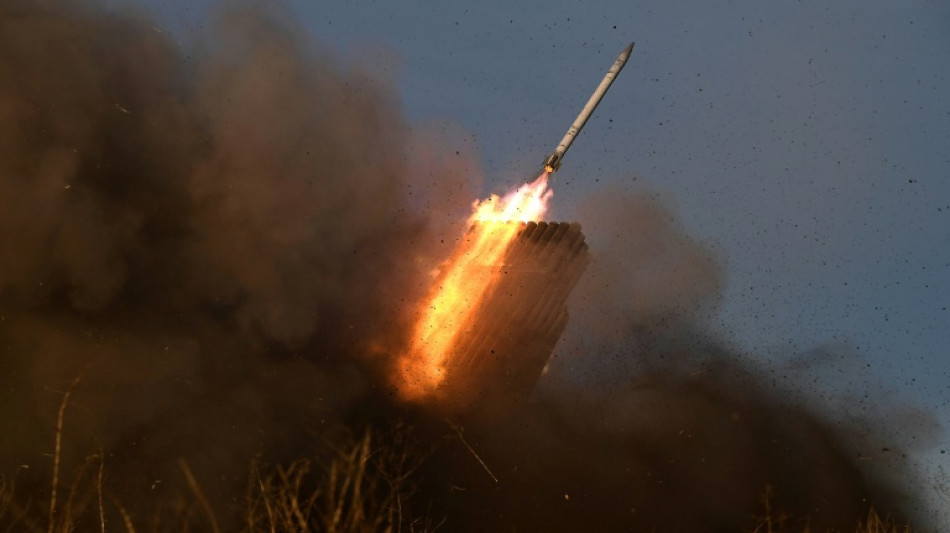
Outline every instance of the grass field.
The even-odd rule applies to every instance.
[[[446,524],[448,517],[431,508],[421,515],[414,514],[412,509],[420,509],[417,492],[419,468],[427,458],[422,444],[407,437],[409,431],[394,433],[395,437],[380,438],[368,429],[360,435],[349,438],[344,445],[334,447],[320,458],[304,458],[284,464],[266,466],[256,459],[250,462],[246,491],[239,516],[219,516],[204,493],[201,482],[184,459],[179,460],[179,470],[185,490],[162,502],[152,502],[150,516],[139,516],[130,510],[134,505],[105,487],[103,481],[108,472],[101,453],[92,454],[76,469],[71,479],[64,479],[55,465],[50,485],[42,494],[30,494],[16,486],[17,472],[0,477],[0,532],[46,533],[83,531],[160,532],[240,531],[247,533],[280,532],[410,532],[451,531]],[[786,515],[771,506],[771,487],[765,487],[761,501],[761,515],[756,518],[757,525],[747,531],[754,533],[819,533],[808,525],[808,517]],[[867,517],[855,517],[854,533],[909,533],[910,529],[870,510]],[[55,455],[52,462],[57,466],[59,457]]]

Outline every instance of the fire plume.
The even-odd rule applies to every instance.
[[[519,224],[507,222],[526,222],[540,219],[546,214],[548,201],[553,194],[548,185],[549,174],[545,172],[532,182],[525,184],[502,197],[493,194],[487,199],[473,202],[473,212],[468,221],[470,229],[452,255],[444,264],[421,309],[414,325],[409,348],[397,361],[397,386],[403,398],[409,400],[418,400],[435,394],[444,380],[446,362],[453,354],[453,350],[460,338],[467,332],[485,297],[490,293],[501,274],[493,267],[498,265],[519,230]]]

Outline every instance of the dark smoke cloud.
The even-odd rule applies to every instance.
[[[556,360],[555,364],[570,364],[572,374],[585,373],[603,366],[601,362],[609,352],[629,364],[670,366],[671,361],[655,361],[649,352],[634,359],[618,354],[657,332],[668,332],[697,325],[716,309],[725,278],[719,261],[708,249],[687,236],[673,212],[656,194],[608,189],[586,198],[579,207],[578,218],[584,221],[585,232],[590,235],[594,252],[593,262],[571,297],[572,318],[558,352],[574,354],[568,360]],[[595,375],[601,382],[604,375]],[[618,375],[626,380],[626,373]]]
[[[343,419],[346,402],[368,385],[365,373],[356,370],[380,357],[369,346],[391,344],[403,329],[399,315],[406,301],[425,288],[414,282],[429,239],[421,216],[407,207],[409,131],[384,82],[334,64],[305,47],[294,31],[250,10],[223,15],[198,55],[188,57],[148,21],[66,5],[5,5],[0,8],[0,189],[0,299],[3,397],[0,460],[6,473],[25,463],[42,480],[60,393],[77,376],[82,376],[67,418],[65,465],[103,446],[109,453],[113,476],[146,488],[169,478],[169,466],[185,455],[212,486],[224,471],[229,481],[209,488],[212,494],[232,490],[230,478],[245,476],[249,458],[260,452],[300,453],[298,439]]]
[[[356,429],[408,420],[435,450],[422,471],[417,513],[445,513],[449,530],[604,530],[733,531],[753,525],[767,486],[772,486],[772,506],[821,525],[850,528],[871,503],[905,518],[913,514],[890,472],[874,461],[859,469],[856,447],[889,440],[890,434],[828,417],[700,331],[725,281],[715,256],[684,234],[671,210],[645,195],[627,197],[611,192],[591,200],[580,218],[595,243],[593,264],[574,293],[570,330],[533,399],[513,405],[488,405],[455,418],[472,449],[438,416],[393,402],[383,376],[406,331],[415,301],[426,291],[430,269],[454,246],[467,205],[480,191],[477,146],[450,123],[408,127],[387,83],[321,55],[280,13],[228,12],[187,55],[148,20],[70,5],[25,3],[0,9],[0,467],[38,495],[48,488],[51,449],[60,394],[80,375],[65,421],[63,468],[71,469],[102,447],[111,488],[122,493],[136,517],[148,515],[184,486],[178,458],[188,461],[223,523],[238,510],[253,457],[281,462],[312,453],[316,445]],[[497,476],[495,483],[472,455],[476,450]]]

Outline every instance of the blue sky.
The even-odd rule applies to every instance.
[[[710,328],[754,357],[781,359],[822,346],[859,356],[888,397],[926,407],[950,428],[950,152],[950,4],[938,1],[784,2],[559,2],[361,2],[294,0],[289,11],[320,47],[348,62],[368,65],[397,86],[409,122],[453,121],[470,134],[484,170],[485,196],[528,180],[562,135],[616,55],[632,40],[637,45],[626,68],[568,154],[555,180],[554,219],[573,220],[582,199],[606,185],[636,190],[649,188],[675,206],[687,232],[712,248],[725,264],[728,283],[717,315],[709,317]],[[151,1],[146,4],[185,40],[211,20],[204,4]],[[944,430],[924,455],[929,466],[950,469],[950,439]]]

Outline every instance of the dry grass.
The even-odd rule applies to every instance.
[[[888,518],[881,518],[873,509],[869,511],[867,519],[859,521],[855,526],[854,533],[910,533],[910,527],[900,525]],[[754,529],[754,533],[817,533],[807,525],[801,526],[792,526],[787,524],[788,520],[781,515],[765,517],[762,523]]]
[[[434,531],[441,525],[427,516],[416,516],[411,508],[415,488],[413,477],[425,457],[421,446],[405,428],[397,427],[387,438],[377,438],[369,428],[360,436],[328,450],[321,458],[303,459],[284,465],[265,467],[258,460],[252,463],[240,530],[249,533],[361,532],[408,533]],[[0,533],[67,533],[77,531],[205,531],[233,530],[219,527],[219,519],[187,462],[180,460],[179,465],[186,491],[160,503],[159,510],[148,519],[135,518],[127,511],[119,496],[103,488],[106,467],[103,452],[89,456],[76,468],[71,481],[64,484],[60,460],[63,435],[63,416],[69,395],[64,395],[57,423],[51,488],[41,502],[24,496],[16,485],[16,472],[9,478],[0,475]]]
[[[244,512],[239,529],[244,533],[374,532],[391,533],[437,531],[444,521],[436,522],[430,517],[413,515],[414,475],[424,457],[403,446],[375,439],[372,431],[368,430],[359,438],[334,450],[330,457],[323,459],[301,459],[288,464],[265,468],[258,460],[252,463],[245,499]],[[42,520],[49,510],[39,502],[18,498],[14,477],[0,477],[0,533],[29,532],[33,533],[86,531],[94,529],[135,533],[137,524],[141,531],[219,531],[218,521],[189,467],[184,462],[183,475],[190,492],[164,504],[165,512],[136,524],[115,495],[102,492],[104,464],[101,453],[87,458],[77,470],[72,483],[61,492],[64,496],[51,525]],[[795,519],[773,509],[768,505],[770,492],[767,487],[764,499],[766,512],[752,533],[818,533],[802,518]],[[910,529],[871,510],[866,519],[857,521],[854,533],[910,533]]]
[[[16,479],[17,471],[12,478],[0,477],[0,530],[6,533],[20,531],[42,531],[42,527],[36,520],[35,516],[39,511],[37,507],[31,500],[21,501],[16,497]]]
[[[60,453],[63,434],[63,419],[69,397],[68,391],[64,396],[57,421],[52,483],[47,497],[38,502],[22,495],[16,485],[18,470],[10,478],[0,475],[0,533],[26,532],[39,533],[94,531],[203,531],[239,530],[245,533],[371,532],[408,533],[436,531],[444,523],[419,512],[415,482],[418,470],[427,455],[408,429],[399,425],[381,439],[369,428],[357,437],[347,439],[314,458],[297,460],[285,465],[265,466],[260,460],[252,463],[241,517],[233,528],[221,528],[211,505],[187,462],[180,460],[179,465],[187,491],[159,504],[161,508],[149,519],[136,522],[117,495],[104,489],[103,481],[107,468],[102,450],[88,457],[75,469],[72,481],[67,487],[61,483]],[[793,519],[771,507],[771,487],[766,487],[763,499],[764,513],[753,533],[816,533],[803,518]],[[866,518],[856,522],[854,533],[909,533],[911,529],[871,510]]]
[[[809,526],[807,517],[793,517],[772,508],[771,502],[772,496],[772,486],[766,486],[763,496],[763,503],[765,512],[757,526],[751,533],[819,533]],[[858,520],[853,533],[910,533],[910,526],[900,525],[888,517],[881,517],[875,510],[871,509],[866,520]],[[835,530],[826,533],[845,533]]]
[[[882,518],[872,509],[869,513],[867,520],[858,524],[856,532],[861,533],[910,533],[910,527],[897,524],[891,519],[886,517]]]
[[[414,516],[410,510],[414,487],[412,477],[422,458],[391,447],[377,446],[371,431],[366,431],[361,438],[338,450],[330,460],[304,459],[266,469],[258,461],[252,464],[240,531],[247,533],[371,532],[392,533],[436,532],[444,521],[436,522],[429,517]],[[137,530],[132,518],[113,493],[104,495],[102,487],[103,465],[100,454],[88,457],[64,494],[62,505],[57,509],[55,522],[48,524],[43,519],[47,507],[37,502],[18,498],[14,478],[0,477],[0,533],[29,532],[33,533],[85,531],[95,523],[95,529],[133,533]],[[142,531],[218,531],[218,523],[207,502],[201,503],[200,487],[192,474],[189,484],[192,495],[168,502],[166,510],[179,519],[170,521],[157,516],[138,525]],[[801,519],[794,519],[772,509],[768,509],[752,533],[819,533]],[[909,528],[871,510],[866,519],[857,521],[854,533],[911,533]],[[103,502],[106,497],[111,505],[107,507]]]
[[[286,466],[278,466],[267,475],[263,475],[258,464],[254,464],[246,498],[246,533],[277,532],[299,533],[318,531],[330,533],[360,531],[387,532],[433,531],[439,527],[426,517],[413,517],[409,505],[415,489],[412,478],[424,457],[414,451],[419,448],[406,442],[408,432],[401,430],[394,431],[394,441],[385,446],[376,446],[372,430],[366,430],[361,438],[342,448],[335,448],[330,459],[321,465],[313,460],[298,460]]]

